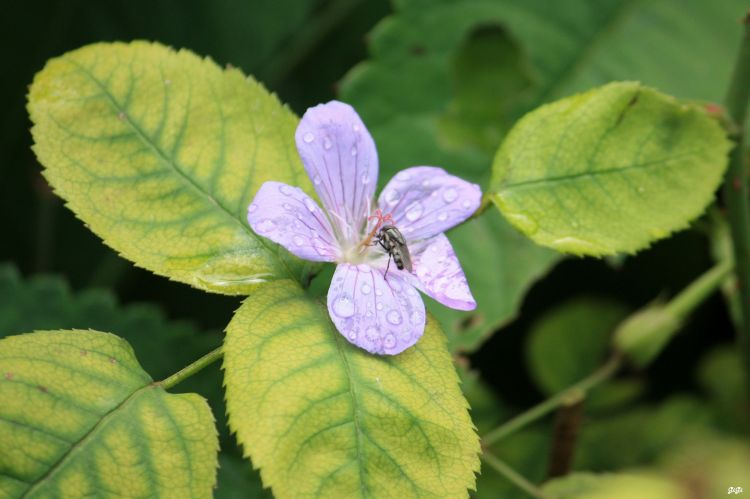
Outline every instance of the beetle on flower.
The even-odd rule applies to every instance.
[[[299,188],[272,181],[263,184],[248,208],[248,222],[255,232],[281,245],[298,257],[313,261],[336,262],[337,266],[327,297],[328,310],[335,327],[350,342],[374,354],[398,354],[416,343],[423,333],[426,319],[424,303],[417,290],[422,291],[442,304],[460,310],[473,310],[476,304],[452,247],[443,232],[464,221],[479,207],[481,196],[480,187],[451,175],[440,168],[425,166],[406,168],[390,180],[375,203],[374,196],[378,173],[378,156],[373,140],[357,113],[347,104],[333,101],[307,110],[296,130],[296,144],[303,164],[322,203],[323,209]],[[411,265],[401,265],[386,272],[394,253],[386,247],[404,242]],[[403,240],[382,242],[401,234]]]

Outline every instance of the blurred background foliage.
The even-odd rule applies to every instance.
[[[188,49],[251,73],[300,115],[311,105],[338,97],[356,106],[376,139],[381,161],[381,183],[406,165],[434,164],[484,185],[495,150],[506,131],[522,113],[551,100],[613,80],[638,80],[686,100],[721,101],[740,34],[739,18],[749,5],[740,0],[655,0],[649,3],[632,0],[443,0],[161,0],[155,1],[35,0],[7,3],[0,19],[0,49],[6,68],[0,86],[5,104],[0,111],[0,210],[2,217],[0,284],[0,336],[44,328],[93,328],[120,334],[132,344],[145,369],[158,380],[217,345],[240,298],[204,294],[136,268],[103,245],[47,187],[32,151],[25,97],[28,85],[47,59],[95,41],[146,39]],[[712,249],[722,246],[707,219],[633,257],[604,260],[567,258],[532,244],[492,210],[450,233],[480,305],[471,315],[428,304],[444,326],[456,356],[480,434],[589,373],[607,357],[610,331],[625,315],[659,297],[674,294],[713,264]],[[639,468],[633,476],[572,475],[548,486],[549,491],[575,498],[605,490],[661,491],[698,490],[698,497],[732,486],[733,469],[750,469],[747,443],[749,410],[727,305],[716,295],[697,310],[683,329],[646,371],[631,371],[594,391],[586,404],[573,469],[600,473]],[[218,497],[269,496],[246,466],[225,426],[219,366],[213,366],[177,388],[201,393],[210,400],[222,437]],[[498,443],[492,450],[535,483],[546,479],[552,422],[550,417]],[[524,497],[523,493],[486,467],[478,481],[478,497]]]

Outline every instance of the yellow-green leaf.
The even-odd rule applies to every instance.
[[[0,341],[0,490],[0,497],[74,497],[97,496],[140,497],[211,497],[215,476],[218,443],[210,409],[204,399],[195,394],[168,394],[142,370],[127,343],[114,335],[92,331],[71,330],[38,332],[8,337]]]
[[[298,119],[262,86],[236,69],[221,70],[215,63],[184,50],[178,52],[158,44],[135,42],[90,45],[51,60],[34,79],[29,95],[29,110],[33,124],[34,149],[45,170],[46,178],[77,215],[110,246],[141,267],[202,289],[229,294],[246,294],[259,282],[281,278],[300,278],[302,262],[252,233],[246,221],[246,208],[262,182],[273,179],[309,188],[292,140]]]
[[[267,284],[262,292],[245,301],[229,324],[224,349],[225,383],[230,424],[256,467],[260,468],[264,485],[272,487],[275,497],[465,497],[474,484],[478,463],[479,443],[442,333],[431,319],[421,340],[413,347],[398,356],[374,356],[348,343],[332,326],[324,306],[305,295],[298,286],[286,280]]]
[[[621,252],[632,253],[686,226],[707,207],[724,174],[730,143],[719,124],[703,111],[636,83],[612,83],[544,106],[523,117],[508,135],[494,161],[490,196],[509,221],[538,243],[563,252],[596,256]]]

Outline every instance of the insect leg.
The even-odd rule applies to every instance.
[[[387,275],[389,268],[390,263],[392,256],[389,252],[389,259],[388,257],[387,267],[384,276],[384,280],[388,281],[387,280]]]

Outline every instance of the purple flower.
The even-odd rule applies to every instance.
[[[248,209],[248,221],[255,232],[281,245],[298,257],[313,261],[336,262],[337,266],[327,299],[330,316],[338,331],[350,342],[372,353],[395,355],[415,344],[423,333],[426,319],[424,303],[417,289],[445,305],[460,310],[472,310],[476,305],[463,272],[450,243],[443,232],[463,221],[479,207],[481,195],[479,187],[448,174],[441,168],[423,166],[404,169],[389,181],[375,204],[374,197],[378,174],[378,156],[373,140],[357,113],[347,104],[333,101],[307,110],[296,130],[296,144],[304,166],[323,205],[323,209],[299,188],[276,182],[264,182]],[[401,270],[377,241],[381,228],[391,224],[403,235],[412,263],[410,272],[408,262]]]

